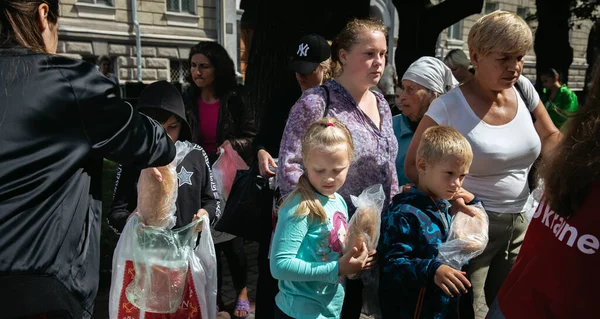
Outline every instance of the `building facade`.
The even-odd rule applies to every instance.
[[[137,82],[138,78],[135,14],[133,8],[135,3],[141,43],[141,79],[146,83],[161,80],[183,83],[190,47],[202,40],[217,41],[227,49],[235,63],[239,65],[238,48],[239,41],[238,30],[238,22],[241,15],[236,8],[239,4],[231,0],[61,0],[61,17],[59,25],[59,38],[58,53],[64,55],[95,63],[99,56],[108,55],[112,62],[112,71],[118,78],[120,83]]]
[[[536,12],[535,0],[485,0],[483,9],[480,14],[471,15],[447,29],[443,31],[440,35],[436,52],[436,57],[443,58],[447,52],[453,49],[463,49],[468,56],[468,47],[467,42],[469,30],[476,21],[482,16],[497,10],[501,10],[513,12],[524,18]],[[569,71],[569,87],[573,90],[578,91],[583,90],[585,74],[587,68],[586,55],[588,36],[593,23],[590,21],[572,21],[578,26],[573,28],[570,34],[570,42],[574,55],[573,62]],[[391,35],[392,29],[397,44],[398,38],[398,20],[396,10],[390,0],[371,0],[372,16],[379,18],[388,26]],[[536,74],[535,66],[536,60],[535,53],[532,48],[526,56],[523,74],[531,80],[535,80]],[[529,23],[535,36],[535,31],[536,23]],[[433,3],[437,3],[441,0],[434,0]]]

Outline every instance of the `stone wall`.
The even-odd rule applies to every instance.
[[[61,0],[61,22],[59,26],[59,38],[58,53],[73,58],[81,58],[93,62],[98,56],[107,55],[113,60],[113,72],[119,79],[120,83],[137,82],[137,62],[135,40],[135,30],[132,19],[131,0],[112,0],[112,5],[82,3],[77,0]],[[167,10],[166,0],[136,0],[142,43],[142,80],[146,83],[158,80],[180,80],[171,78],[171,61],[187,60],[190,47],[202,40],[217,40],[217,0],[196,0],[195,12],[172,12]]]

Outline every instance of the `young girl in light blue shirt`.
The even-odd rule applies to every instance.
[[[305,171],[300,178],[296,187],[279,209],[278,220],[273,239],[270,261],[270,267],[274,278],[278,280],[280,291],[276,297],[276,318],[289,319],[340,318],[344,295],[343,276],[357,273],[370,265],[366,246],[360,247],[344,247],[348,216],[346,203],[336,191],[344,184],[349,167],[354,155],[354,145],[349,131],[342,123],[332,118],[325,118],[311,124],[302,140],[302,154]]]

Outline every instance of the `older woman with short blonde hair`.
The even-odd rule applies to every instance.
[[[405,173],[414,182],[418,181],[415,159],[416,151],[423,133],[427,128],[437,125],[446,125],[454,127],[468,139],[473,149],[474,157],[470,172],[465,178],[463,187],[477,196],[482,200],[488,212],[490,223],[489,233],[490,241],[483,254],[472,260],[467,269],[472,284],[475,297],[475,305],[481,305],[484,292],[488,306],[493,301],[517,256],[528,224],[524,212],[529,193],[528,172],[541,151],[545,152],[555,146],[560,135],[541,103],[528,107],[522,96],[532,89],[531,84],[515,86],[523,68],[524,57],[531,48],[533,40],[529,26],[517,15],[503,11],[496,11],[479,19],[470,30],[468,41],[471,62],[476,71],[472,80],[433,101],[419,125],[409,148],[405,164]],[[455,207],[465,209],[462,189],[455,194]]]

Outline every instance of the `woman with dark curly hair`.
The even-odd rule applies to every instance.
[[[186,108],[186,115],[192,131],[192,141],[200,145],[207,152],[211,165],[217,159],[218,149],[229,144],[248,164],[252,156],[252,142],[256,132],[253,112],[244,105],[241,95],[242,91],[236,80],[234,64],[227,52],[219,43],[208,41],[202,41],[190,49],[189,59],[190,73],[188,78],[189,86],[183,91],[183,97]],[[222,276],[220,257],[222,251],[226,256],[237,295],[234,316],[245,319],[250,313],[250,306],[247,294],[247,262],[242,237],[237,237],[216,244],[218,271],[218,287],[217,300],[219,308],[223,309],[224,305],[221,298]]]

